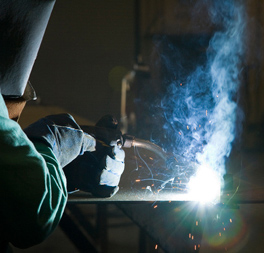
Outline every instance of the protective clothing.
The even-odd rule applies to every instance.
[[[116,144],[106,145],[102,142],[95,140],[91,135],[84,133],[71,116],[66,114],[46,117],[28,127],[24,132],[16,122],[10,119],[2,95],[7,99],[17,99],[25,95],[24,101],[36,97],[33,89],[28,85],[32,89],[25,90],[31,70],[38,52],[55,0],[21,0],[17,1],[5,0],[0,0],[0,98],[0,198],[2,202],[0,210],[0,252],[4,252],[9,241],[18,248],[26,248],[42,242],[55,228],[61,219],[67,200],[66,178],[62,168],[70,163],[80,155],[85,158],[85,154],[96,154],[91,158],[96,160],[95,166],[100,165],[100,170],[96,167],[91,171],[87,171],[89,160],[84,160],[84,166],[79,169],[79,174],[86,173],[96,175],[101,171],[102,178],[93,183],[93,193],[99,192],[100,196],[108,196],[111,188],[111,195],[117,191],[117,186],[124,167],[123,161],[124,157],[122,150],[118,150]],[[83,185],[87,185],[87,181],[83,180]],[[84,190],[90,188],[84,186]],[[95,176],[89,179],[94,180]]]
[[[78,155],[82,155],[86,151],[94,151],[96,143],[95,139],[90,135],[83,132],[79,126],[75,121],[71,115],[67,114],[60,114],[58,115],[53,115],[45,117],[27,127],[24,131],[31,140],[34,141],[41,142],[47,145],[52,149],[62,168],[68,164],[75,159]]]
[[[63,213],[67,200],[66,179],[63,171],[52,149],[44,143],[35,141],[32,143],[20,127],[15,121],[9,119],[7,110],[5,104],[0,94],[0,190],[0,198],[2,203],[0,210],[0,244],[2,247],[4,243],[10,242],[17,247],[24,248],[37,244],[44,240],[55,228],[59,222]],[[4,252],[1,248],[0,252]]]
[[[7,98],[18,98],[23,95],[35,60],[52,10],[55,2],[55,0],[22,0],[16,1],[4,0],[0,0],[0,49],[0,93]]]
[[[75,160],[64,168],[67,179],[67,188],[69,192],[78,189],[90,192],[95,196],[102,197],[111,197],[119,190],[118,185],[122,174],[124,170],[125,162],[124,164],[125,154],[118,142],[119,142],[118,136],[121,137],[121,133],[118,127],[118,123],[116,119],[110,115],[106,115],[99,120],[96,125],[98,131],[92,132],[96,137],[96,150],[93,152],[87,152],[82,156],[77,157]],[[90,128],[83,127],[84,129],[89,131]]]
[[[117,143],[117,136],[121,136],[121,132],[117,128],[117,120],[113,121],[113,117],[108,115],[104,117],[95,125],[101,129],[99,139],[97,140],[89,134],[85,133],[69,114],[61,114],[48,116],[34,123],[24,130],[31,141],[36,142],[40,142],[50,147],[54,153],[60,164],[64,169],[69,187],[68,188],[69,192],[77,188],[86,191],[92,192],[94,195],[102,197],[110,197],[118,191],[118,185],[124,169],[124,152]],[[109,128],[103,128],[104,124]],[[70,166],[65,166],[72,163]]]
[[[105,159],[105,163],[101,165],[102,172],[100,178],[99,184],[101,185],[105,185],[113,187],[118,186],[120,179],[122,172],[123,174],[124,168],[124,162],[125,154],[124,152],[117,143],[117,141],[113,141],[109,144],[112,148],[112,150],[113,156],[106,155]]]
[[[0,97],[0,198],[3,203],[0,210],[0,247],[5,242],[10,242],[17,247],[24,248],[40,243],[55,229],[63,213],[67,199],[66,180],[62,167],[68,168],[72,172],[67,175],[70,185],[80,186],[80,189],[90,191],[96,196],[107,197],[111,196],[117,192],[121,175],[124,169],[124,152],[115,140],[108,143],[98,140],[83,131],[69,114],[52,115],[35,122],[23,131],[16,122],[8,118],[8,113],[1,95]],[[72,171],[70,165],[75,165]]]
[[[38,52],[55,0],[21,0],[17,1],[5,0],[0,0],[0,78],[0,198],[2,203],[0,210],[0,252],[7,250],[8,241],[17,247],[24,248],[37,244],[44,240],[55,228],[59,222],[63,213],[67,200],[66,179],[63,171],[52,149],[47,145],[37,141],[33,144],[15,121],[9,119],[8,112],[3,99],[2,94],[7,99],[12,99],[23,98],[25,101],[36,98],[34,91],[28,82],[29,76]]]

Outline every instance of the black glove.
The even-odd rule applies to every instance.
[[[111,197],[119,190],[118,185],[124,169],[124,162],[125,154],[121,146],[120,140],[122,136],[119,130],[117,121],[114,117],[107,115],[102,118],[97,122],[96,127],[83,127],[84,131],[89,131],[96,139],[96,150],[93,152],[85,152],[83,156],[80,156],[67,166],[64,169],[67,179],[67,185],[68,191],[73,191],[77,189],[90,192],[95,196],[102,197]]]

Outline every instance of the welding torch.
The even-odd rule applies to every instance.
[[[137,147],[146,149],[153,152],[164,160],[166,161],[168,159],[168,155],[167,154],[162,148],[155,144],[149,141],[137,138],[134,136],[126,134],[122,134],[119,130],[102,127],[96,126],[92,126],[82,125],[81,128],[83,131],[91,135],[97,140],[101,142],[105,146],[109,146],[110,148],[110,142],[113,140],[117,140],[117,145],[121,148],[126,148]]]

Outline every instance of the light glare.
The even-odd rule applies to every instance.
[[[219,202],[220,194],[220,178],[217,172],[215,171],[210,167],[206,165],[204,165],[199,167],[196,174],[191,178],[188,187],[189,185],[189,193],[192,199],[199,201],[203,203],[214,202]]]

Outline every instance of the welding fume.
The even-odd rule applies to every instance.
[[[187,73],[177,73],[180,58],[184,64],[186,51],[180,52],[170,39],[162,42],[168,46],[162,56],[166,59],[164,65],[167,72],[176,69],[168,86],[167,92],[161,100],[161,107],[164,113],[164,128],[173,140],[170,144],[170,149],[186,158],[197,162],[197,171],[190,181],[190,193],[202,200],[206,195],[214,193],[220,195],[220,191],[224,186],[224,175],[227,173],[225,163],[231,152],[233,143],[240,135],[239,129],[241,129],[243,114],[239,104],[239,93],[241,80],[242,64],[245,52],[245,45],[247,17],[243,1],[197,1],[197,7],[204,9],[208,16],[208,24],[212,30],[209,36],[200,37],[198,41],[195,36],[193,40],[198,49],[202,49],[205,53],[201,55],[200,52],[193,52],[197,59],[190,63],[191,67]],[[187,47],[188,51],[192,50]],[[214,185],[218,185],[217,189]]]
[[[163,150],[171,163],[172,170],[166,171],[169,176],[164,180],[165,186],[162,191],[168,189],[178,195],[177,189],[185,195],[184,200],[196,200],[204,202],[211,201],[219,201],[221,192],[225,185],[224,178],[226,174],[226,164],[235,141],[239,138],[243,117],[243,112],[239,105],[239,97],[243,59],[244,60],[247,17],[243,1],[207,1],[199,0],[189,7],[190,17],[194,18],[191,23],[177,33],[156,35],[153,39],[153,56],[151,70],[146,71],[147,67],[140,64],[124,77],[122,84],[122,94],[133,90],[132,96],[136,105],[131,111],[131,105],[126,113],[122,106],[121,113],[125,119],[125,126],[131,122],[135,123],[138,132],[148,137]],[[150,182],[145,188],[153,190],[151,179],[155,173],[150,174],[140,178]],[[129,96],[125,94],[123,101],[129,100]],[[157,78],[160,86],[156,87]],[[177,181],[185,183],[180,185]]]

